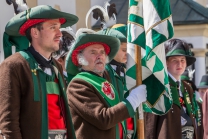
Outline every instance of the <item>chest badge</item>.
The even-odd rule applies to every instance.
[[[109,82],[103,82],[102,85],[102,92],[104,92],[104,93],[108,98],[112,100],[115,99],[115,93],[112,88]]]

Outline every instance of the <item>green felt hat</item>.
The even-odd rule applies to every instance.
[[[196,60],[196,59],[193,55],[193,53],[192,53],[190,48],[187,43],[179,39],[172,39],[168,40],[165,44],[165,47],[166,59],[172,56],[185,56],[186,58],[187,66],[189,66],[193,64]]]
[[[77,54],[84,49],[89,46],[95,44],[102,44],[104,47],[107,54],[109,58],[109,61],[111,61],[114,57],[119,49],[120,45],[120,41],[117,38],[110,36],[99,34],[90,34],[82,33],[77,37],[75,42],[71,48],[68,54],[67,53],[66,62],[66,66],[65,64],[66,70],[67,72],[72,75],[75,75],[80,72],[79,69],[79,65],[77,59]]]
[[[116,24],[111,27],[112,28],[119,31],[120,32],[126,37],[127,37],[127,25],[123,24]]]
[[[16,15],[11,19],[10,20],[7,24],[5,28],[5,32],[9,35],[14,36],[20,36],[23,34],[20,34],[20,29],[24,24],[24,26],[26,25],[25,23],[29,24],[28,23],[28,21],[34,20],[32,21],[38,20],[45,19],[43,20],[52,19],[63,19],[61,23],[62,23],[62,26],[60,27],[65,27],[74,25],[78,21],[78,17],[74,15],[67,13],[59,11],[55,9],[50,6],[46,5],[42,5],[38,6],[31,8]],[[26,30],[29,25],[28,24],[24,30]],[[36,24],[31,24],[33,25],[35,25]],[[29,23],[30,25],[31,23],[31,22]]]
[[[199,85],[198,88],[208,88],[208,75],[203,75]]]
[[[126,42],[127,44],[127,40],[125,36],[120,32],[114,29],[113,29],[107,28],[109,29],[104,29],[97,32],[97,34],[99,34],[111,36],[118,38],[120,41],[121,42]]]

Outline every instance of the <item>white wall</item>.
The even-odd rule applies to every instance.
[[[206,69],[205,62],[205,57],[196,57],[195,68],[195,84],[198,86],[200,82],[201,78],[205,73],[206,75],[206,72],[205,67]],[[192,43],[193,47],[196,48],[201,48],[206,49],[206,45],[208,44],[208,38],[206,37],[200,36],[196,36],[194,37],[180,37],[180,39],[184,40],[188,43]]]

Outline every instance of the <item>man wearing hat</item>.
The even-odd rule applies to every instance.
[[[4,60],[0,66],[0,107],[1,111],[0,118],[0,122],[1,138],[14,139],[55,139],[59,138],[76,139],[74,131],[70,113],[68,106],[66,94],[66,86],[63,77],[61,65],[58,64],[51,56],[51,54],[59,49],[59,45],[62,34],[59,29],[62,27],[70,26],[76,23],[79,19],[74,15],[58,11],[49,6],[41,5],[22,12],[12,18],[6,25],[5,31],[9,36],[16,37],[25,35],[32,45],[27,50],[16,53]]]
[[[196,61],[195,57],[193,57],[189,47],[187,43],[181,40],[177,39],[171,39],[165,43],[166,62],[169,75],[169,82],[170,88],[172,95],[173,103],[172,107],[168,113],[164,115],[160,116],[154,115],[150,113],[145,113],[145,118],[146,138],[149,139],[199,139],[199,136],[197,132],[197,128],[201,126],[196,111],[194,108],[195,100],[193,96],[193,90],[190,85],[186,81],[180,80],[180,76],[185,72],[186,67],[191,65]]]
[[[111,61],[116,54],[119,48],[120,44],[119,40],[117,38],[110,36],[98,34],[85,34],[80,35],[71,49],[66,59],[67,63],[66,68],[69,73],[73,75],[76,75],[69,84],[67,91],[68,100],[76,135],[80,139],[84,138],[89,139],[119,139],[119,123],[124,127],[123,121],[129,117],[134,115],[134,113],[139,104],[146,100],[146,86],[144,85],[139,86],[132,90],[130,94],[126,99],[122,100],[119,99],[119,95],[117,91],[109,81],[109,76],[105,72],[105,68],[106,62]]]
[[[67,27],[65,28],[61,28],[60,30],[62,33],[62,35],[59,46],[59,50],[53,53],[53,56],[61,65],[63,69],[63,72],[64,78],[65,79],[67,86],[68,84],[72,78],[66,71],[65,66],[66,55],[67,55],[71,47],[75,40],[75,35],[71,27]]]
[[[202,104],[203,120],[204,135],[204,139],[207,139],[208,137],[208,121],[207,117],[208,113],[208,75],[203,75],[199,85],[198,87],[199,93],[202,99]]]

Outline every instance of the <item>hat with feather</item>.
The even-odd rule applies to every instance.
[[[29,46],[29,40],[25,37],[25,33],[28,28],[39,23],[44,22],[51,19],[59,19],[60,23],[61,23],[61,27],[66,27],[74,25],[78,20],[78,17],[74,15],[56,10],[50,6],[46,5],[41,5],[34,7],[21,12],[16,15],[12,18],[10,19],[5,28],[4,36],[3,38],[3,42],[4,52],[5,58],[11,55],[12,51],[11,47],[14,46],[16,47],[16,51],[22,50],[28,48]],[[13,2],[13,5],[19,5],[13,1],[15,0],[7,0],[7,3],[10,4]]]
[[[168,57],[177,56],[185,56],[186,58],[187,66],[189,66],[193,64],[196,60],[196,59],[193,55],[189,46],[187,43],[179,39],[171,39],[167,41],[166,41],[164,45],[165,47],[166,59],[170,58]]]
[[[59,50],[53,53],[52,56],[56,59],[58,59],[62,57],[66,56],[75,40],[75,33],[74,33],[72,28],[71,27],[67,27],[65,28],[61,28],[60,31],[62,32],[62,36],[59,44]]]

